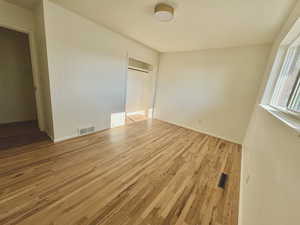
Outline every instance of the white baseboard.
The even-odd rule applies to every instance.
[[[232,140],[228,138],[220,136],[220,135],[213,134],[206,131],[202,131],[201,129],[197,129],[186,125],[171,121],[158,118],[156,118],[154,119],[160,120],[164,122],[165,122],[181,127],[195,131],[201,133],[211,136],[221,139],[225,140],[226,141],[235,143],[240,144],[241,144],[240,142],[236,140]]]
[[[81,137],[77,135],[70,135],[72,136],[67,136],[59,138],[54,139],[54,143],[56,143],[64,141],[78,137]]]
[[[85,135],[81,135],[81,136],[77,134],[69,135],[71,136],[66,136],[59,138],[57,138],[53,139],[53,142],[56,143],[65,141],[75,138],[83,137],[88,135],[92,135],[98,132],[104,131],[105,130],[110,128],[104,128],[102,129],[98,129],[96,130],[92,133],[87,134]]]
[[[222,139],[226,141],[232,142],[234,143],[241,144],[243,144],[236,140],[232,140],[228,138],[218,135],[214,134],[204,131],[200,130],[202,129],[197,129],[186,125],[171,121],[158,118],[154,118],[156,119],[165,122],[181,127],[192,130],[196,132],[202,133],[207,135]],[[86,135],[80,136],[77,135],[79,134],[76,134],[59,138],[55,138],[55,139],[48,134],[48,131],[47,133],[50,138],[51,138],[54,143],[56,143],[64,141],[78,137],[83,137]],[[109,128],[105,128],[103,129],[99,129],[94,132],[95,133],[102,131]],[[91,135],[90,134],[86,134],[89,135]],[[92,134],[94,133],[90,133]]]

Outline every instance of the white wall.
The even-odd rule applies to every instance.
[[[266,60],[270,50],[269,45],[235,48],[203,50],[194,52],[166,53],[161,55],[158,83],[158,88],[156,96],[155,113],[156,118],[187,127],[206,133],[239,143],[242,143],[256,99],[259,86],[266,64]]]
[[[299,176],[300,166],[300,142],[299,133],[286,126],[280,121],[264,110],[258,105],[262,96],[263,90],[268,79],[278,46],[292,25],[300,15],[300,2],[298,2],[278,37],[272,49],[272,53],[270,57],[264,80],[262,84],[260,95],[257,102],[245,140],[244,145],[242,162],[243,166],[242,172],[241,191],[240,214],[240,225],[268,225],[299,224],[300,218],[299,209],[300,197],[299,193],[300,187],[300,180]]]
[[[121,36],[76,14],[48,1],[45,7],[45,23],[47,44],[51,98],[53,114],[54,134],[56,141],[76,136],[79,128],[94,125],[98,131],[110,127],[110,118],[112,113],[125,112],[127,60],[127,54],[133,58],[139,59],[153,65],[156,71],[158,60],[158,53],[142,45]]]
[[[4,28],[0,28],[0,105],[0,124],[23,121],[36,120],[36,108],[33,83],[32,68],[30,56],[29,38],[26,34],[10,30]]]

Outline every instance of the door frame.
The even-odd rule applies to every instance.
[[[29,44],[32,70],[33,80],[34,91],[36,103],[36,107],[38,124],[39,128],[41,131],[45,131],[45,125],[44,110],[42,102],[42,98],[41,89],[40,87],[42,87],[41,83],[41,79],[39,71],[39,67],[37,55],[37,49],[35,35],[33,31],[18,27],[19,26],[14,26],[7,24],[0,23],[0,27],[23,33],[27,35],[28,35]]]
[[[152,102],[151,106],[152,108],[151,117],[148,118],[154,118],[154,114],[156,97],[157,88],[158,76],[158,69],[159,65],[154,64],[153,67],[153,71],[151,71],[151,74],[154,78],[155,79],[153,85],[153,92],[151,98],[152,98]],[[125,88],[124,103],[125,103],[124,107],[125,117],[127,117],[127,112],[126,108],[127,104],[127,88],[128,90],[127,84],[128,86],[127,81],[128,81],[129,59],[131,56],[127,51],[126,53],[125,70]],[[140,59],[137,57],[133,57],[138,59]],[[148,114],[147,116],[149,116]]]

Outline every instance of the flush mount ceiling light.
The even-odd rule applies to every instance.
[[[155,6],[154,13],[156,18],[161,21],[165,21],[164,22],[172,20],[174,16],[174,8],[171,6],[165,3],[159,3]]]

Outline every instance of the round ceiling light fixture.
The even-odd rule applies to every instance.
[[[158,20],[165,22],[172,20],[174,17],[174,8],[171,6],[165,3],[159,3],[155,6],[154,13],[155,15]]]

